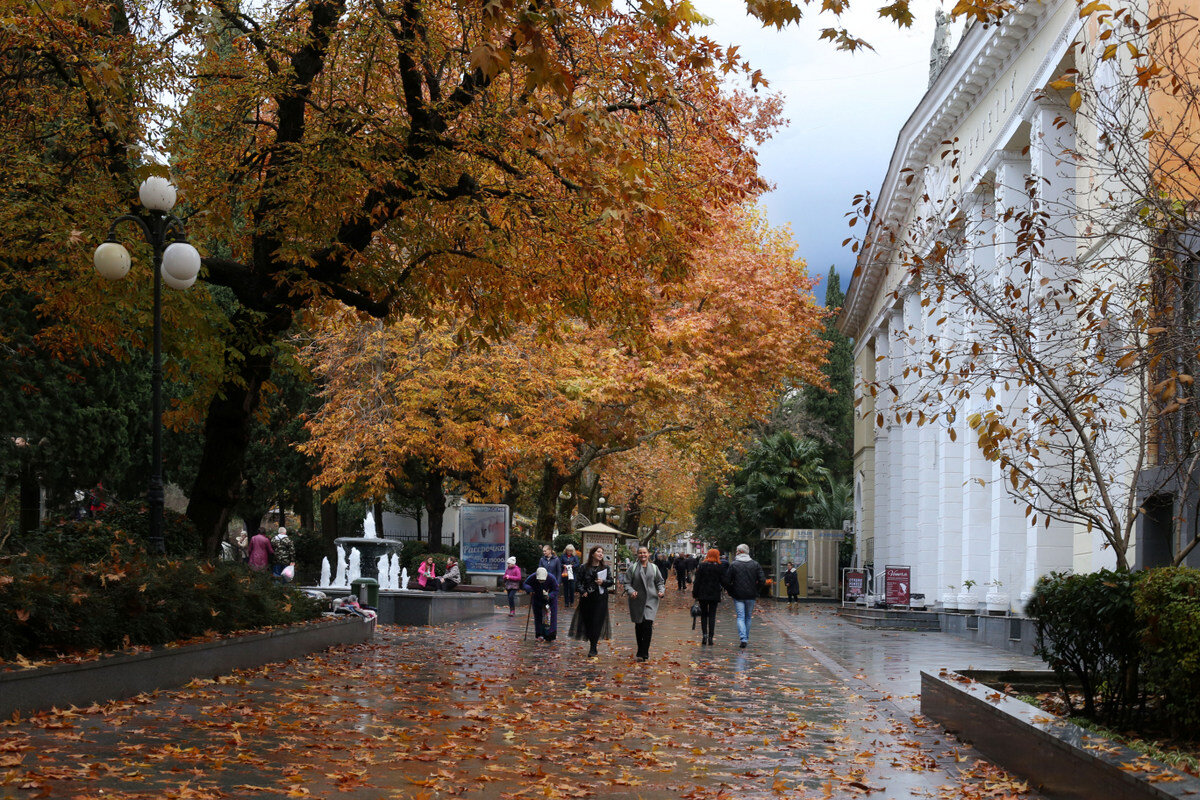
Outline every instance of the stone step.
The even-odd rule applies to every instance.
[[[939,631],[941,626],[937,612],[888,609],[869,609],[850,606],[838,609],[838,616],[850,623],[862,628],[879,629],[897,629]]]

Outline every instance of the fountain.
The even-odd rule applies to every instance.
[[[330,563],[328,558],[323,558],[322,561],[320,579],[320,587],[325,588],[330,587],[332,584]]]
[[[381,569],[382,559],[387,558],[398,557],[398,552],[402,546],[402,542],[384,538],[380,538],[375,535],[373,512],[368,512],[364,525],[364,535],[359,537],[339,537],[334,540],[339,552],[339,562],[333,586],[347,586],[357,577],[374,578],[383,586],[387,580],[386,569]],[[343,563],[346,559],[348,563],[343,571]]]

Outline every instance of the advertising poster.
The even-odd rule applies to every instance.
[[[865,572],[861,570],[847,570],[845,574],[845,599],[850,600],[856,599],[865,594]]]
[[[459,508],[460,554],[464,573],[503,575],[508,554],[509,510],[508,505],[466,504]]]
[[[890,606],[908,606],[910,602],[910,566],[894,566],[890,565],[885,567],[885,602]]]

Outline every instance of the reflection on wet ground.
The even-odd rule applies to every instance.
[[[749,649],[738,650],[731,603],[722,604],[715,647],[701,647],[688,612],[691,600],[671,592],[663,602],[648,664],[634,662],[634,632],[620,599],[613,602],[614,637],[596,660],[585,660],[586,642],[522,640],[525,619],[501,613],[479,623],[424,629],[381,628],[372,642],[99,708],[40,717],[0,727],[0,797],[167,798],[330,796],[353,798],[531,798],[1002,797],[1022,788],[914,714],[916,669],[967,663],[928,663],[963,646],[977,655],[984,650],[933,634],[900,635],[852,629],[836,620],[829,609],[764,605],[756,618]]]

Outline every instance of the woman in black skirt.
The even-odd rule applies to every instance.
[[[607,639],[611,637],[608,610],[609,592],[614,584],[611,568],[604,564],[604,552],[602,546],[598,545],[591,548],[586,561],[580,571],[578,586],[579,601],[571,622],[570,634],[573,638],[589,640],[590,646],[588,657],[597,657],[597,642],[602,638]]]

